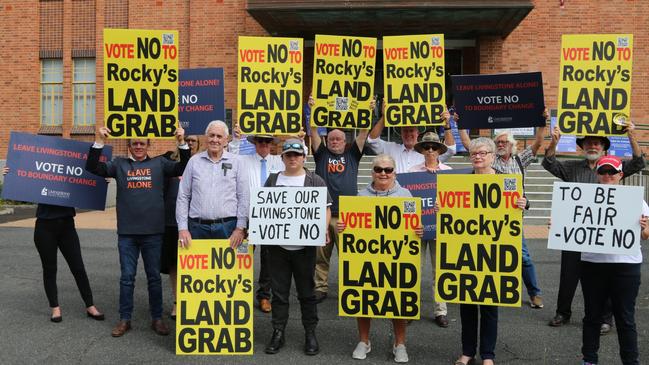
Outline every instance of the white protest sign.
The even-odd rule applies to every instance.
[[[551,226],[548,239],[548,249],[595,253],[634,255],[640,253],[640,218],[642,214],[643,187],[634,186],[555,182],[553,189],[551,221]]]
[[[248,237],[249,243],[254,245],[319,246],[325,245],[326,231],[326,215],[327,191],[326,187],[275,187],[267,188],[253,188],[250,201],[250,207]]]

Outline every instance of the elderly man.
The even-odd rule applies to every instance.
[[[424,163],[425,158],[422,154],[413,149],[418,140],[419,134],[419,128],[415,126],[400,127],[402,143],[390,142],[385,141],[379,138],[385,125],[385,102],[383,105],[383,115],[372,129],[367,140],[368,146],[377,154],[389,154],[396,162],[396,173],[403,173],[407,172],[414,166]],[[445,122],[444,142],[448,150],[439,156],[439,162],[445,162],[453,156],[456,152],[455,141],[448,123],[449,123],[450,114],[446,111],[441,115]]]
[[[546,128],[543,127],[536,130],[534,143],[520,152],[517,151],[517,142],[510,131],[505,131],[498,133],[494,138],[494,142],[496,146],[496,152],[494,161],[492,167],[501,173],[510,174],[520,174],[524,177],[527,167],[531,164],[543,142]],[[541,290],[538,285],[534,264],[529,253],[524,236],[522,239],[522,277],[530,299],[530,307],[538,309],[545,307],[541,296]],[[460,137],[463,144],[468,150],[470,139],[466,130],[460,130]],[[544,118],[548,118],[547,111],[544,111]]]
[[[329,227],[330,244],[318,248],[317,253],[315,273],[315,293],[318,303],[323,301],[328,296],[328,275],[333,248],[338,246],[338,237],[336,227],[338,219],[339,196],[356,196],[358,192],[357,183],[358,169],[369,130],[360,130],[355,140],[347,148],[345,131],[338,129],[332,129],[328,131],[326,147],[316,129],[311,127],[311,137],[312,147],[316,168],[316,172],[325,182],[333,201],[331,208],[331,223]],[[309,104],[313,105],[313,99],[310,97]],[[374,100],[369,108],[374,109]]]
[[[144,138],[133,138],[128,141],[129,158],[117,158],[109,162],[100,162],[99,157],[111,130],[101,127],[96,134],[95,144],[91,146],[86,164],[86,170],[100,176],[116,178],[117,187],[117,227],[119,256],[121,273],[120,278],[120,293],[119,306],[120,320],[112,331],[112,337],[120,337],[131,328],[131,319],[133,308],[133,294],[138,258],[141,252],[147,277],[150,309],[152,320],[151,328],[159,335],[168,335],[170,330],[162,320],[162,290],[160,274],[160,266],[161,252],[165,227],[165,214],[163,193],[165,177],[181,175],[190,156],[190,149],[183,141],[184,131],[180,126],[175,133],[180,153],[180,161],[176,162],[159,157],[149,159],[148,152],[150,141]]]
[[[244,237],[244,231],[247,225],[249,197],[249,188],[246,170],[242,163],[237,156],[224,150],[228,140],[229,132],[224,122],[216,120],[209,123],[206,129],[207,150],[194,155],[188,163],[180,183],[176,207],[176,216],[179,232],[179,241],[181,248],[190,245],[192,238],[199,239],[229,239],[231,246],[236,247],[240,245]]]
[[[589,136],[578,138],[577,143],[584,153],[584,159],[577,160],[557,161],[556,156],[556,149],[561,134],[559,129],[556,125],[551,134],[552,139],[545,152],[545,157],[542,164],[545,169],[558,178],[566,182],[597,183],[597,176],[595,170],[598,159],[605,154],[611,143],[607,137],[599,136]],[[550,322],[550,326],[558,327],[569,322],[571,315],[571,306],[577,285],[580,279],[581,265],[581,256],[580,252],[562,251],[561,256],[561,266],[556,315]],[[645,167],[645,163],[642,151],[635,136],[634,125],[630,123],[626,130],[632,149],[633,159],[623,162],[623,178],[630,176],[640,171]],[[601,327],[602,334],[609,332],[611,323],[612,320],[610,310],[603,320]]]

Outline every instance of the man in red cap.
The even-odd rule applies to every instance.
[[[584,153],[585,160],[580,159],[561,161],[556,160],[556,149],[561,134],[559,129],[556,125],[551,134],[551,141],[546,150],[544,159],[542,163],[543,167],[553,175],[566,182],[597,183],[596,166],[598,160],[607,153],[611,141],[605,136],[588,136],[577,138],[577,143]],[[569,322],[571,315],[571,304],[580,279],[581,263],[581,256],[580,252],[562,251],[559,289],[556,314],[548,325],[555,327],[559,327]],[[623,178],[630,176],[642,170],[646,166],[642,151],[635,136],[633,123],[629,123],[625,130],[628,136],[632,148],[633,158],[622,163]],[[610,331],[612,320],[610,309],[603,319],[600,333],[605,334]]]

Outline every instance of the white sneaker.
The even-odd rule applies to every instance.
[[[360,341],[357,345],[353,352],[352,357],[353,359],[357,359],[361,360],[365,359],[367,354],[371,352],[371,344],[369,341],[366,345],[366,343],[362,341]]]
[[[399,346],[393,347],[394,360],[398,363],[405,363],[409,361],[408,356],[405,345],[401,344],[397,345]]]

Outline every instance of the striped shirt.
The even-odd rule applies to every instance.
[[[499,171],[504,174],[521,174],[524,172],[520,170],[518,163],[513,155],[506,161],[500,156],[496,155],[493,163],[492,168]],[[519,153],[517,155],[521,161],[523,168],[526,169],[531,163],[534,157],[530,146],[529,146]]]

